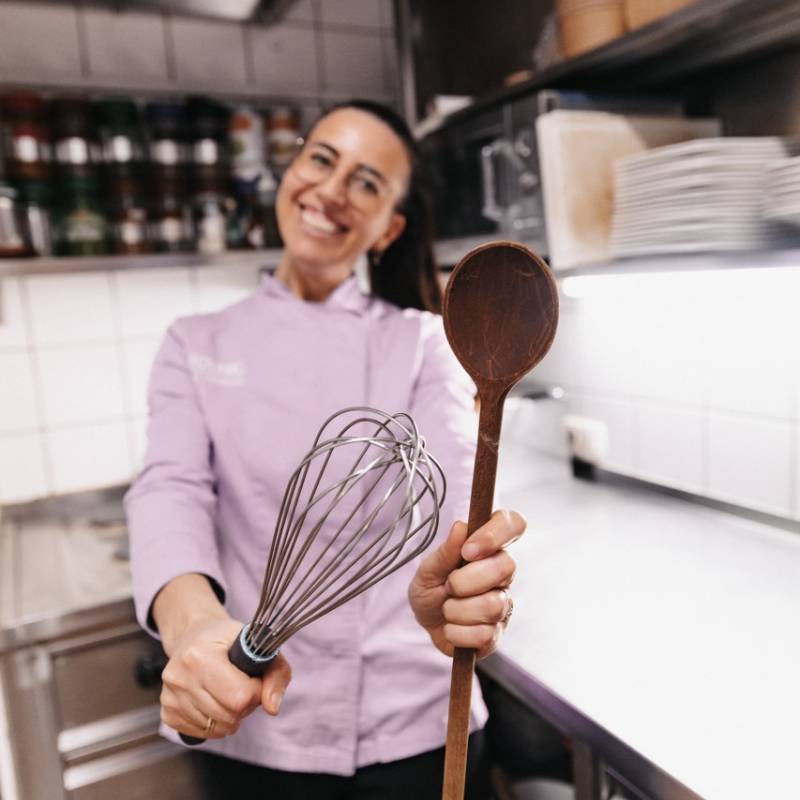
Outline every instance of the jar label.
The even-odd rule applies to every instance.
[[[56,159],[59,163],[66,164],[87,164],[90,160],[90,146],[88,140],[80,137],[70,137],[65,139],[59,140],[56,144]]]
[[[171,217],[167,217],[160,220],[156,223],[156,238],[160,241],[171,243],[177,243],[183,241],[184,227],[182,221]]]
[[[142,243],[146,240],[146,225],[143,221],[127,220],[117,224],[116,229],[117,237],[119,241],[126,245],[138,245]]]
[[[104,218],[93,212],[85,210],[78,210],[71,213],[66,217],[65,232],[65,237],[68,242],[74,243],[78,242],[91,243],[101,242],[105,234]]]
[[[207,138],[196,141],[193,146],[193,159],[194,163],[211,165],[216,164],[220,161],[220,147],[218,142],[213,139]]]
[[[160,139],[152,142],[150,146],[151,159],[159,164],[170,165],[175,165],[181,162],[181,150],[179,142],[169,139]]]
[[[126,163],[133,160],[134,153],[133,142],[128,136],[116,135],[107,140],[104,149],[104,161],[114,163]]]
[[[201,218],[198,223],[198,251],[205,253],[218,253],[225,251],[226,239],[226,221],[224,215],[220,214],[210,214]]]
[[[40,150],[40,143],[35,137],[28,135],[19,135],[13,138],[13,158],[19,162],[28,163],[35,163],[43,160]]]

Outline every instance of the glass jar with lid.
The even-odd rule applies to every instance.
[[[158,186],[158,191],[152,196],[149,224],[149,236],[152,247],[159,252],[179,252],[191,250],[193,246],[193,235],[191,209],[178,184],[162,181]]]
[[[20,206],[18,202],[18,192],[10,184],[0,183],[0,257],[9,258],[26,256],[31,254],[25,234],[25,229]]]
[[[62,181],[59,185],[54,216],[53,235],[56,253],[60,255],[96,255],[108,253],[108,222],[100,199],[99,182],[94,177],[72,177]]]
[[[188,159],[185,126],[185,114],[183,105],[172,101],[158,101],[149,103],[145,107],[145,116],[147,136],[147,150],[154,181],[169,181],[173,183],[184,181],[185,170]]]
[[[4,96],[0,105],[0,113],[2,117],[2,147],[7,165],[9,178],[15,181],[26,180],[46,180],[49,174],[50,151],[48,127],[46,123],[46,105],[43,99],[34,94],[23,92],[14,92]]]
[[[286,170],[296,154],[300,138],[299,115],[298,110],[290,106],[277,106],[270,109],[267,115],[267,140],[269,164],[279,176]]]
[[[136,175],[140,175],[143,167],[144,149],[142,134],[137,106],[133,101],[122,98],[111,98],[95,103],[95,109],[104,164],[109,177]]]
[[[78,98],[61,98],[50,102],[50,121],[54,145],[54,159],[60,175],[68,179],[90,179],[96,176],[96,167],[101,161],[101,153],[97,139],[91,105],[88,101]]]

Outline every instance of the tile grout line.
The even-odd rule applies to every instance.
[[[175,56],[174,37],[172,27],[172,16],[167,12],[161,12],[162,28],[164,40],[167,78],[168,84],[176,84],[178,80],[176,54]]]
[[[320,0],[311,0],[312,6],[313,27],[315,47],[316,89],[319,106],[324,106],[324,100],[323,96],[326,90],[326,86],[327,76],[325,66],[324,33],[321,14]]]
[[[119,287],[116,272],[107,272],[107,280],[110,303],[112,311],[112,323],[114,331],[114,342],[118,365],[118,371],[122,392],[122,402],[125,431],[128,453],[128,469],[131,479],[134,475],[136,460],[135,455],[136,451],[132,426],[131,389],[130,377],[121,324],[121,311],[119,301]]]
[[[83,0],[77,0],[74,5],[79,55],[81,75],[84,79],[91,79],[91,67],[88,43],[88,33],[86,25],[85,9]]]
[[[19,288],[23,317],[23,323],[27,341],[31,375],[34,386],[34,394],[38,424],[39,442],[45,484],[44,488],[45,494],[52,494],[54,490],[54,477],[50,454],[48,438],[48,428],[45,414],[44,401],[44,389],[41,368],[39,361],[33,319],[32,306],[27,279],[23,277],[19,279]]]

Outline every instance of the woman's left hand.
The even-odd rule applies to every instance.
[[[516,512],[499,510],[467,540],[467,525],[456,521],[445,541],[421,562],[409,588],[409,600],[417,621],[427,630],[437,648],[447,655],[452,655],[455,647],[477,649],[477,658],[483,658],[495,650],[513,607],[508,588],[513,581],[516,564],[505,548],[522,535],[526,527],[526,520]],[[462,558],[469,563],[460,567]]]

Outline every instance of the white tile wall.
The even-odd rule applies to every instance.
[[[316,6],[319,0],[299,0],[292,4],[283,19],[286,21],[312,23],[316,18]]]
[[[382,0],[324,0],[320,4],[323,23],[334,25],[338,24],[379,28],[383,23],[383,16],[385,12]]]
[[[393,41],[394,22],[390,0],[302,0],[292,6],[281,22],[267,26],[164,15],[156,12],[120,11],[93,8],[78,2],[58,4],[3,0],[0,30],[0,81],[25,82],[62,87],[114,90],[238,93],[290,99],[327,99],[359,94],[395,104],[397,80],[396,48]],[[321,86],[320,75],[328,76]]]
[[[163,19],[160,15],[129,12],[118,12],[101,9],[85,8],[83,12],[87,41],[87,57],[89,71],[93,78],[121,81],[121,85],[127,85],[133,75],[138,82],[150,82],[154,85],[165,84],[169,81],[166,42]]]
[[[660,405],[640,404],[638,408],[637,431],[637,445],[638,459],[636,473],[638,477],[652,482],[695,493],[702,493],[705,487],[704,430],[705,420],[702,412]]]
[[[214,312],[243,299],[253,292],[259,284],[259,270],[250,266],[243,267],[226,266],[222,267],[210,267],[195,271],[195,308],[200,313]]]
[[[38,275],[25,278],[30,305],[34,345],[41,346],[57,346],[84,342],[113,341],[115,333],[111,301],[109,273],[80,273],[65,275]]]
[[[324,72],[326,89],[335,88],[337,92],[348,91],[365,93],[371,96],[385,94],[383,41],[381,36],[327,29],[323,33],[322,49],[325,67]]]
[[[117,322],[122,338],[162,336],[168,326],[178,317],[195,312],[190,268],[165,268],[157,270],[139,270],[121,271],[114,275],[118,307]]]
[[[146,417],[140,417],[129,420],[128,426],[133,462],[134,472],[138,472],[143,464],[147,445],[147,431],[148,421]]]
[[[4,279],[0,285],[0,351],[11,349],[17,349],[27,347],[28,339],[23,312],[22,292],[21,279],[9,277]]]
[[[30,358],[27,352],[0,353],[0,411],[0,434],[15,431],[19,432],[28,429],[34,431],[38,429],[40,423]]]
[[[133,466],[125,422],[121,422],[51,431],[46,435],[53,477],[53,489],[57,494],[95,488],[127,482],[133,476]]]
[[[120,366],[116,345],[112,344],[93,344],[74,347],[42,350],[38,354],[38,366],[40,370],[45,424],[50,428],[113,419],[124,419],[125,414]]]
[[[314,28],[288,25],[278,25],[265,28],[252,27],[250,31],[252,44],[252,54],[256,86],[271,94],[290,94],[315,95],[319,93],[318,80],[318,52]]]
[[[42,436],[38,433],[7,436],[0,436],[0,503],[23,502],[47,494],[50,489],[47,478],[43,450]]]
[[[630,401],[597,394],[579,396],[577,403],[577,410],[579,414],[592,419],[600,420],[606,424],[608,433],[608,451],[601,464],[605,468],[625,474],[636,474],[637,460],[636,435],[636,405]]]
[[[610,449],[604,467],[640,478],[775,514],[800,518],[800,316],[796,311],[796,299],[800,294],[799,268],[720,270],[695,273],[634,274],[596,278],[563,302],[561,323],[552,351],[535,373],[538,380],[563,384],[573,398],[572,411],[607,423]]]
[[[2,3],[0,10],[0,74],[12,80],[36,82],[51,79],[58,83],[82,80],[82,68],[76,9],[72,5],[36,2],[28,0],[24,2]]]
[[[244,26],[238,24],[215,21],[176,17],[169,20],[174,51],[176,77],[179,84],[219,90],[244,86],[247,82],[247,70],[245,60]]]
[[[794,427],[787,423],[727,416],[719,414],[709,417],[709,494],[724,500],[782,515],[788,515],[792,512],[793,442]]]
[[[21,501],[50,492],[65,492],[122,482],[140,467],[144,452],[147,407],[146,392],[152,363],[167,326],[178,316],[217,311],[250,295],[260,283],[257,266],[225,266],[33,276],[21,279],[3,279],[5,324],[0,328],[0,489],[0,503]],[[80,448],[71,468],[70,448]],[[18,459],[20,448],[30,448],[24,458]]]
[[[127,410],[128,415],[139,416],[147,416],[147,390],[151,369],[162,340],[158,338],[149,338],[132,341],[124,341],[122,345],[125,374]]]

